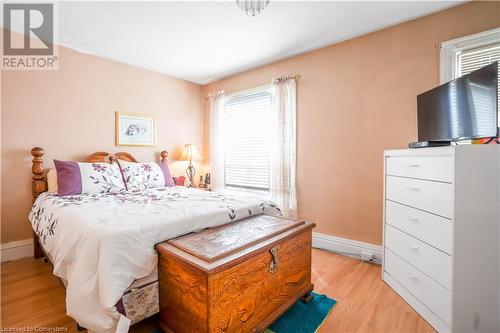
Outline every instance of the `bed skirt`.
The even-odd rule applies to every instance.
[[[118,312],[130,319],[131,325],[143,320],[159,312],[159,301],[158,280],[135,288],[132,288],[127,291],[116,305]]]

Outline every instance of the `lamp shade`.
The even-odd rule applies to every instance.
[[[179,158],[177,159],[180,161],[189,161],[202,159],[202,158],[197,149],[195,145],[189,144],[185,144],[182,152]]]

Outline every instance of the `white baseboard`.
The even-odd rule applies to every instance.
[[[313,247],[343,254],[360,259],[362,258],[362,254],[371,254],[380,263],[382,259],[382,246],[334,236],[320,233],[313,232],[312,239],[312,245]]]
[[[15,241],[1,244],[1,262],[4,262],[16,260],[27,257],[33,256],[34,250],[33,239],[27,239],[23,240]]]

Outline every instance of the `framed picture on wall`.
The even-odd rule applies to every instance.
[[[149,115],[120,112],[115,112],[115,144],[118,146],[155,146],[156,128],[155,117]]]

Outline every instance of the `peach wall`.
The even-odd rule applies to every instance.
[[[204,86],[204,95],[221,89],[231,92],[265,84],[282,73],[303,74],[297,85],[298,149],[298,205],[300,217],[318,223],[314,231],[377,244],[382,241],[383,149],[406,148],[408,141],[416,141],[416,95],[439,84],[439,43],[462,36],[500,27],[500,2],[472,2],[466,4],[321,49],[253,70]],[[205,141],[209,142],[209,115],[205,111]],[[206,155],[210,147],[205,145]],[[209,109],[205,102],[205,110]]]
[[[161,150],[169,150],[174,156],[184,143],[192,142],[202,148],[202,120],[202,86],[153,72],[60,47],[60,66],[58,71],[3,71],[1,79],[1,118],[2,163],[1,243],[32,237],[27,217],[31,204],[31,190],[30,173],[31,163],[30,148],[41,145],[45,150],[45,165],[52,167],[52,158],[78,160],[95,151],[128,151],[141,160],[153,160]],[[115,110],[155,115],[157,120],[157,147],[114,147],[114,114]],[[184,165],[178,165],[177,161],[173,165],[174,171],[183,172]]]

